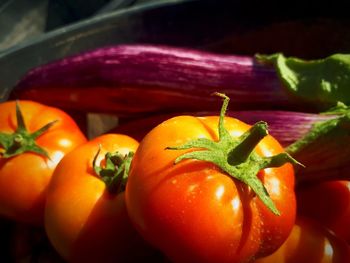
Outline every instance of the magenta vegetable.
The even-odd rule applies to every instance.
[[[78,110],[100,112],[112,112],[121,115],[161,111],[175,111],[212,110],[218,107],[217,102],[209,95],[215,92],[225,93],[232,98],[233,109],[255,109],[304,110],[313,111],[326,110],[339,102],[349,104],[350,67],[350,54],[337,54],[324,58],[308,61],[292,57],[285,57],[281,52],[270,56],[258,55],[254,57],[217,54],[196,50],[163,46],[141,45],[122,45],[111,47],[105,47],[67,58],[34,69],[21,79],[12,93],[12,98],[23,98],[41,101],[58,106]]]
[[[286,92],[282,87],[273,67],[257,63],[252,57],[214,54],[205,52],[162,46],[138,45],[123,45],[112,47],[106,47],[57,61],[37,68],[29,72],[17,85],[12,93],[12,98],[25,98],[40,101],[44,101],[48,104],[82,111],[105,112],[112,112],[121,115],[128,115],[134,113],[157,112],[166,110],[170,111],[214,110],[219,106],[217,100],[209,95],[215,92],[223,92],[232,98],[231,108],[237,109],[296,108],[296,102],[289,99]]]

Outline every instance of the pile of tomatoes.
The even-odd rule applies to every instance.
[[[12,237],[2,241],[11,252],[9,256],[16,261],[61,262],[195,262],[282,262],[341,263],[350,262],[350,183],[343,181],[321,182],[295,187],[293,165],[289,162],[278,164],[273,163],[252,176],[257,178],[262,187],[257,186],[274,205],[278,212],[273,212],[259,196],[253,185],[247,185],[245,179],[233,177],[213,162],[191,158],[178,160],[179,156],[188,153],[193,154],[193,149],[181,146],[199,138],[200,145],[205,140],[214,150],[223,135],[219,128],[220,116],[195,117],[191,116],[177,116],[157,125],[139,142],[125,134],[106,134],[88,140],[72,117],[61,110],[31,101],[8,102],[0,103],[0,230]],[[244,159],[254,160],[268,160],[271,156],[283,154],[283,147],[271,135],[265,135],[250,146],[253,153]],[[232,138],[246,138],[251,126],[231,117],[224,117],[225,132]],[[245,171],[251,169],[239,163],[236,171]],[[195,144],[202,154],[205,150]]]

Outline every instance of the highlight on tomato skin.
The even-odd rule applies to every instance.
[[[86,138],[72,118],[68,114],[57,108],[51,107],[32,101],[8,101],[0,104],[0,211],[0,215],[12,220],[39,226],[43,226],[44,210],[46,191],[53,172],[55,168],[63,156],[82,143],[86,142]]]
[[[127,157],[138,148],[138,142],[130,137],[118,134],[108,134],[97,137],[78,147],[63,158],[55,170],[48,190],[45,211],[45,227],[49,240],[60,255],[69,262],[137,262],[143,258],[152,259],[154,252],[138,234],[131,223],[126,210],[123,187],[109,187],[110,178],[113,182],[124,183],[124,170],[118,169],[125,167],[123,162],[118,165],[113,161],[118,162]],[[113,181],[115,177],[123,181]]]
[[[297,190],[298,214],[312,218],[331,230],[339,237],[345,240],[350,246],[350,181],[324,181],[306,185],[301,185]]]
[[[298,217],[290,235],[281,247],[274,253],[264,258],[257,259],[255,263],[292,263],[296,262],[301,263],[341,263],[350,262],[350,248],[346,242],[324,227],[314,220],[309,218],[297,216]]]
[[[199,143],[208,140],[218,143],[220,138],[218,128],[219,116],[200,117],[186,116],[178,116],[165,121],[150,131],[144,138],[134,156],[126,190],[126,202],[129,215],[136,228],[145,239],[161,251],[173,262],[252,262],[255,258],[270,254],[278,248],[287,238],[295,222],[296,206],[294,187],[294,167],[289,163],[276,167],[261,170],[257,176],[263,183],[278,212],[274,213],[247,185],[226,173],[216,165],[207,161],[190,159],[179,160],[179,156],[187,154],[193,155],[197,149],[190,149],[180,146],[193,143],[200,137]],[[257,159],[274,156],[283,153],[283,148],[272,136],[267,135],[256,146],[253,154]],[[252,127],[234,118],[224,117],[224,125],[231,138],[235,140],[252,129]]]

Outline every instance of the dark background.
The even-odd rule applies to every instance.
[[[0,0],[0,51],[4,51],[5,49],[17,44],[28,39],[33,38],[41,34],[58,28],[90,17],[140,4],[149,3],[153,0]]]

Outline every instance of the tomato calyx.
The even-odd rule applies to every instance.
[[[131,163],[134,153],[130,152],[124,156],[118,152],[113,153],[107,152],[105,155],[104,166],[97,166],[96,162],[101,150],[101,146],[93,159],[93,168],[95,172],[106,185],[108,190],[112,194],[117,194],[124,191],[129,173]]]
[[[35,140],[49,129],[57,120],[50,122],[39,129],[33,133],[29,133],[26,127],[22,113],[18,102],[16,102],[16,111],[17,127],[15,132],[11,134],[12,133],[0,133],[0,146],[4,149],[1,149],[0,156],[4,158],[9,158],[21,154],[25,152],[33,152],[43,156],[49,159],[50,158],[46,150],[41,147],[37,145]]]
[[[215,164],[230,176],[244,183],[249,186],[266,206],[276,215],[280,215],[279,211],[270,197],[268,192],[263,184],[257,175],[260,170],[267,168],[278,167],[288,162],[302,165],[285,152],[269,157],[262,157],[255,153],[254,149],[257,145],[268,133],[267,124],[262,121],[258,122],[247,131],[237,138],[231,136],[224,126],[224,118],[229,102],[229,97],[220,93],[214,93],[224,99],[220,114],[218,129],[219,131],[219,140],[216,142],[205,138],[201,138],[189,141],[181,146],[173,147],[168,147],[165,149],[174,150],[183,150],[197,148],[201,149],[188,152],[181,155],[176,158],[174,163],[176,164],[185,159],[193,159],[210,162]]]

